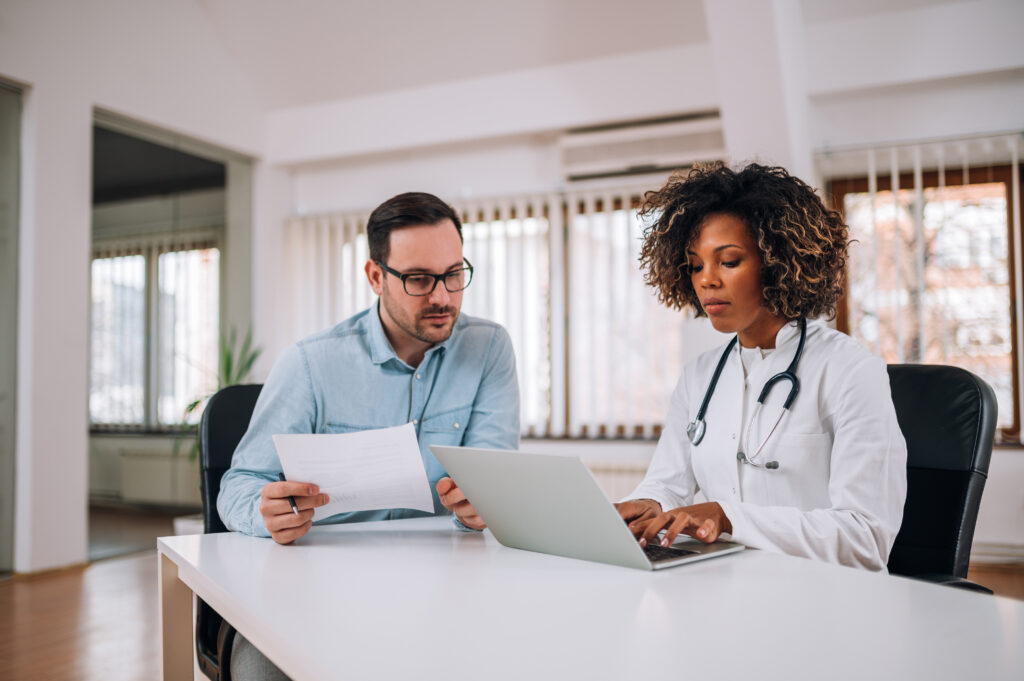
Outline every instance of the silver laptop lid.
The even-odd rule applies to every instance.
[[[499,542],[511,547],[599,562],[643,569],[679,564],[742,549],[742,545],[725,543],[706,545],[694,542],[686,546],[692,553],[652,565],[588,469],[577,457],[526,453],[522,452],[432,445],[431,450],[460,487]]]

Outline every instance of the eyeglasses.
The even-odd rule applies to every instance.
[[[445,289],[451,293],[463,290],[470,284],[474,268],[468,260],[464,258],[465,266],[458,269],[449,271],[442,274],[416,273],[402,273],[389,267],[380,261],[375,261],[382,270],[402,280],[404,289],[407,294],[413,296],[426,296],[432,293],[439,282],[443,282]]]

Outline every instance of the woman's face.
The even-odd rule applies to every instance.
[[[696,238],[688,251],[688,262],[692,284],[704,310],[708,315],[714,328],[723,333],[737,333],[742,346],[767,348],[774,347],[775,337],[785,320],[770,313],[764,304],[761,274],[762,260],[760,252],[744,221],[734,215],[721,213],[708,216],[700,227]]]

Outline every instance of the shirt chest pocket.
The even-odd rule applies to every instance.
[[[779,471],[785,471],[788,476],[798,477],[803,480],[827,480],[830,465],[831,439],[828,434],[800,434],[782,433],[772,447],[767,447],[763,459],[779,461]]]
[[[467,424],[471,414],[472,408],[471,404],[461,407],[444,411],[424,418],[420,428],[421,435],[427,439],[430,444],[453,445],[458,445],[462,443]]]

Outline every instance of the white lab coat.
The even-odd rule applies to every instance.
[[[745,380],[738,344],[732,349],[706,413],[707,432],[698,446],[690,444],[685,426],[695,417],[725,345],[706,353],[687,366],[673,394],[663,432],[645,478],[627,499],[651,498],[659,502],[664,510],[691,505],[696,491],[701,489],[708,500],[718,502],[733,525],[732,539],[752,547],[874,570],[884,570],[901,521],[906,492],[906,446],[894,412],[885,363],[849,337],[817,321],[808,321],[805,347],[796,371],[801,391],[755,461],[778,461],[778,470],[759,469],[737,461],[738,450],[752,456],[774,425],[790,388],[788,380],[776,383],[747,435],[747,426],[762,388],[770,377],[787,369],[800,339],[796,322],[785,325],[776,336],[776,350],[753,364]]]

